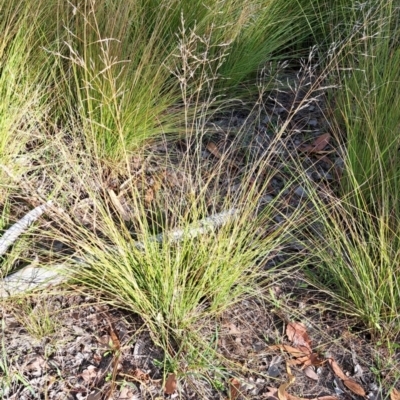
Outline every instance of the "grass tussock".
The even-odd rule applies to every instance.
[[[226,166],[233,154],[227,151],[208,174],[201,170],[199,165],[201,145],[197,144],[192,152],[188,152],[178,164],[164,161],[163,170],[177,169],[182,172],[173,192],[167,188],[168,180],[162,180],[149,198],[149,192],[138,189],[137,181],[140,177],[132,175],[126,189],[133,210],[128,223],[123,221],[123,215],[117,203],[108,196],[104,198],[104,192],[93,192],[89,185],[96,171],[80,180],[91,203],[88,218],[92,222],[83,227],[75,218],[65,219],[61,232],[56,230],[55,235],[76,251],[75,258],[77,262],[71,265],[75,280],[83,285],[99,291],[112,304],[139,314],[145,320],[152,332],[156,341],[166,347],[169,340],[182,342],[189,331],[193,334],[201,329],[198,322],[207,316],[214,317],[243,298],[259,292],[259,286],[268,285],[272,279],[278,279],[279,272],[267,266],[276,254],[285,252],[290,237],[289,232],[291,224],[276,206],[280,199],[266,203],[264,197],[274,173],[267,154],[259,154],[253,165],[247,166],[240,179],[242,184],[233,191],[226,177]],[[281,224],[275,227],[271,222],[277,216],[281,216]],[[292,210],[291,219],[300,218],[300,210]],[[227,188],[220,186],[224,180]]]
[[[279,61],[284,57],[279,52],[310,35],[309,23],[314,17],[313,9],[307,1],[302,5],[296,2],[289,7],[286,2],[254,1],[245,4],[236,0],[189,4],[167,1],[160,4],[149,1],[132,2],[126,3],[89,0],[79,4],[67,3],[59,7],[59,42],[50,46],[50,51],[59,63],[59,76],[56,84],[67,118],[72,113],[79,115],[87,138],[97,150],[100,157],[116,161],[124,158],[126,151],[130,152],[141,146],[144,141],[166,133],[184,135],[181,125],[187,110],[179,106],[185,100],[181,98],[182,85],[197,95],[199,101],[207,101],[210,81],[218,90],[213,92],[213,96],[236,95],[249,77],[254,76],[265,61]],[[215,73],[219,78],[215,85]],[[184,64],[191,59],[191,65]],[[177,71],[180,77],[176,79]],[[195,110],[189,110],[195,115]]]
[[[46,108],[45,101],[47,94],[49,80],[48,69],[51,64],[44,55],[36,51],[39,46],[45,43],[40,27],[46,17],[42,9],[44,6],[43,1],[38,7],[20,2],[2,2],[0,9],[1,14],[0,25],[2,33],[0,41],[0,93],[1,97],[0,108],[0,164],[17,172],[24,164],[24,160],[18,157],[25,143],[38,133],[38,124],[46,116]],[[9,180],[3,168],[0,168],[0,175],[2,184],[0,188],[0,198],[2,203],[5,195],[4,191]]]
[[[318,199],[316,209],[321,212],[323,228],[312,242],[313,254],[317,248],[317,276],[337,301],[342,302],[344,308],[360,316],[374,332],[394,337],[399,327],[400,288],[398,284],[399,272],[399,186],[399,107],[400,96],[399,87],[399,53],[396,46],[399,31],[397,22],[399,10],[393,2],[371,2],[358,9],[354,16],[363,23],[364,29],[357,31],[341,63],[336,64],[339,69],[346,67],[346,72],[339,73],[341,81],[340,90],[335,97],[336,133],[345,142],[341,150],[344,164],[344,170],[338,197],[330,196],[326,205]]]

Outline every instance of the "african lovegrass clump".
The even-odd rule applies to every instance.
[[[399,195],[400,169],[398,153],[399,145],[400,93],[399,78],[400,53],[396,47],[400,31],[398,25],[399,9],[394,2],[372,1],[352,7],[353,11],[343,23],[349,23],[351,38],[343,52],[344,56],[337,59],[337,75],[341,89],[334,92],[332,100],[335,107],[336,118],[332,123],[336,133],[343,142],[340,152],[343,158],[344,168],[338,197],[329,195],[328,206],[316,195],[316,208],[325,227],[312,242],[313,253],[322,258],[316,264],[317,274],[310,275],[326,285],[336,300],[342,302],[344,308],[359,316],[374,332],[391,336],[399,329],[398,311],[400,306],[399,268],[400,222]]]

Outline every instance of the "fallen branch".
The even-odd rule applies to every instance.
[[[35,208],[18,221],[6,231],[0,239],[0,256],[4,255],[10,246],[17,240],[19,236],[27,230],[30,225],[34,222],[45,212],[48,207],[52,205],[52,201],[48,201],[48,202],[42,205]]]
[[[230,209],[230,210],[219,213],[205,218],[194,223],[190,225],[185,229],[175,229],[171,231],[164,233],[159,234],[150,238],[148,242],[157,242],[162,243],[165,238],[169,239],[172,242],[177,242],[181,241],[185,238],[193,238],[206,233],[214,231],[219,227],[225,224],[231,219],[238,216],[238,209]],[[145,250],[145,245],[141,242],[135,242],[135,247],[140,250]]]
[[[69,276],[65,265],[61,264],[48,268],[40,267],[32,264],[4,278],[0,285],[0,297],[7,297],[18,294],[41,287],[42,289],[51,285],[58,284],[66,281]],[[185,229],[177,229],[151,237],[148,241],[161,243],[165,238],[169,238],[173,242],[177,242],[182,240],[186,237],[196,237],[199,235],[214,231],[219,227],[225,224],[233,217],[238,217],[238,210],[234,209],[233,209],[205,218],[190,225]],[[27,227],[41,215],[52,202],[49,202],[36,208],[29,213],[11,228],[6,233],[0,240],[8,244],[7,249]],[[134,245],[139,250],[145,251],[145,245],[141,242],[135,242]],[[80,259],[75,259],[82,267],[86,266],[84,260]],[[8,234],[6,240],[2,239]],[[13,229],[12,234],[8,232]],[[19,224],[19,229],[15,226]],[[10,242],[11,238],[14,241]]]

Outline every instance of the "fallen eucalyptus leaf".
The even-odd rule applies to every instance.
[[[286,389],[291,385],[292,385],[295,380],[295,378],[293,374],[292,376],[291,370],[288,364],[286,364],[286,368],[289,380],[286,382],[280,385],[278,389],[278,396],[279,400],[287,400],[287,396]]]
[[[231,378],[229,381],[229,399],[232,400],[236,400],[238,397],[240,393],[240,382],[235,378]]]
[[[315,371],[313,367],[309,366],[303,370],[306,376],[313,380],[318,381],[319,377],[317,373]]]
[[[170,373],[166,381],[164,390],[167,395],[170,395],[174,393],[176,389],[177,385],[176,375],[174,373]]]
[[[298,348],[300,347],[304,347],[311,352],[311,341],[307,333],[306,328],[303,324],[295,322],[292,322],[287,325],[286,334],[288,338],[292,343],[293,341],[293,345]]]
[[[390,399],[393,400],[400,400],[400,391],[399,391],[395,388],[394,387],[390,393]]]

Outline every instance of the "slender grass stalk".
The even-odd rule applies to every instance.
[[[50,96],[48,70],[51,64],[40,47],[51,40],[53,32],[48,16],[54,2],[39,1],[34,3],[24,0],[0,1],[0,29],[2,33],[0,39],[0,196],[0,227],[2,231],[0,265],[1,274],[5,275],[12,270],[25,250],[27,245],[26,241],[19,242],[7,255],[3,254],[16,238],[19,232],[5,231],[15,219],[11,212],[11,204],[16,202],[11,199],[17,194],[21,196],[29,196],[21,185],[16,184],[12,177],[20,178],[26,172],[32,168],[32,156],[27,154],[27,144],[32,143],[40,137],[40,130],[44,123],[49,105],[48,101]],[[44,27],[51,28],[47,32]]]

